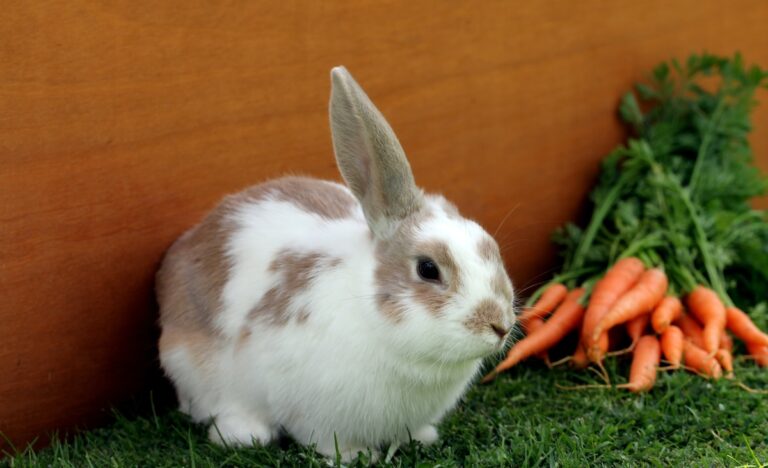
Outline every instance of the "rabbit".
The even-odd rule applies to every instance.
[[[331,70],[330,122],[336,163],[346,184],[294,176],[270,180],[228,197],[169,248],[156,275],[156,290],[160,311],[159,358],[164,371],[176,388],[180,410],[197,422],[208,423],[210,440],[228,446],[264,445],[284,434],[324,455],[352,461],[360,451],[379,457],[381,448],[415,439],[427,445],[439,439],[435,425],[455,406],[479,372],[483,358],[501,351],[515,323],[515,294],[495,239],[476,223],[462,217],[455,206],[440,195],[427,194],[417,187],[402,147],[387,122],[344,66]]]

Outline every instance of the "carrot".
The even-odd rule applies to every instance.
[[[633,392],[642,392],[650,390],[656,382],[657,370],[661,355],[661,351],[659,342],[654,335],[646,335],[639,338],[638,342],[633,354],[633,359],[630,370],[630,377],[628,383],[617,387],[622,388],[626,388]]]
[[[602,317],[593,331],[592,338],[595,342],[601,334],[616,325],[623,323],[649,311],[662,300],[667,289],[668,284],[667,275],[660,269],[654,268],[643,272],[635,285],[617,301],[607,314]]]
[[[750,354],[761,367],[768,367],[768,346],[762,346],[758,344],[747,342],[747,348]]]
[[[726,312],[725,307],[715,292],[710,289],[703,286],[697,286],[687,297],[687,303],[691,312],[700,322],[704,324],[703,337],[704,349],[709,353],[714,354],[719,348],[720,337],[726,325]]]
[[[731,336],[726,332],[724,331],[720,339],[720,349],[724,349],[730,352],[734,351],[733,350],[733,340]]]
[[[627,332],[632,341],[631,348],[633,348],[637,345],[638,341],[647,327],[648,324],[651,318],[651,314],[642,314],[627,322],[626,327]]]
[[[525,327],[528,321],[533,317],[537,317],[544,318],[554,310],[564,299],[568,291],[565,285],[558,283],[554,283],[545,289],[541,296],[535,304],[523,312],[518,318],[521,327]]]
[[[733,332],[738,337],[746,343],[762,344],[764,346],[768,346],[768,334],[762,332],[752,321],[746,313],[735,307],[728,307],[726,310],[726,316],[727,328]]]
[[[576,349],[573,354],[551,363],[550,364],[550,368],[558,366],[562,364],[568,363],[570,367],[577,369],[584,369],[589,365],[589,361],[587,357],[583,347],[581,343],[577,343]]]
[[[530,335],[534,333],[545,324],[544,319],[539,316],[532,316],[527,322],[526,327],[526,334]],[[537,357],[546,361],[548,358],[548,353],[546,350],[536,354],[536,358]]]
[[[568,293],[565,299],[553,314],[536,333],[531,334],[517,343],[509,351],[506,358],[490,373],[482,379],[483,383],[490,381],[501,372],[512,367],[521,361],[540,352],[545,351],[554,345],[580,324],[584,314],[584,307],[578,302],[584,292],[584,288],[576,288]]]
[[[525,325],[521,325],[527,336],[533,333],[541,327],[545,322],[543,318],[539,316],[532,316],[527,320]]]
[[[667,327],[682,314],[683,309],[681,301],[677,297],[671,296],[666,296],[659,304],[652,313],[651,321],[654,331],[659,334],[663,334]]]
[[[704,348],[703,339],[703,331],[699,323],[694,318],[687,314],[683,313],[674,323],[681,329],[686,338],[691,340],[695,345],[701,348]]]
[[[581,341],[586,351],[593,350],[589,357],[591,361],[596,362],[601,361],[608,349],[608,334],[599,335],[596,340],[592,338],[594,330],[598,323],[620,297],[634,285],[644,270],[644,265],[638,258],[628,257],[618,261],[610,268],[602,279],[597,282],[593,290],[585,316],[581,336]]]
[[[610,343],[609,337],[607,332],[603,332],[598,338],[591,346],[584,344],[585,348],[585,354],[587,355],[590,362],[598,362],[602,361],[609,349]]]
[[[718,361],[723,369],[727,372],[726,377],[731,379],[733,376],[733,357],[732,353],[733,347],[733,341],[729,334],[724,329],[720,338],[719,348],[715,355],[715,357]]]
[[[586,368],[589,364],[589,360],[586,354],[584,346],[580,343],[579,343],[571,359],[570,364],[571,367],[577,369],[582,369]]]
[[[661,348],[665,358],[672,368],[679,368],[682,361],[684,343],[684,336],[682,330],[676,326],[670,324],[661,336]]]
[[[715,358],[708,353],[703,349],[693,344],[691,340],[684,340],[684,357],[685,365],[705,376],[712,377],[716,379],[722,377],[722,368]]]
[[[726,371],[726,377],[730,379],[733,375],[733,358],[731,352],[726,349],[721,348],[715,353],[715,357],[719,364],[721,365],[722,369]]]

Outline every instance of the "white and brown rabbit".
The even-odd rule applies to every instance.
[[[210,439],[233,445],[266,444],[283,432],[303,444],[315,444],[320,453],[335,457],[337,446],[344,459],[414,438],[428,444],[439,437],[434,426],[458,401],[480,368],[482,358],[501,349],[514,322],[513,290],[494,239],[476,223],[461,217],[455,206],[440,196],[425,194],[415,185],[409,163],[392,129],[344,67],[331,71],[330,121],[337,164],[347,185],[307,178],[290,177],[269,181],[227,197],[199,224],[179,238],[169,250],[158,273],[157,286],[162,332],[159,345],[162,366],[176,387],[181,410],[197,421],[211,422]]]

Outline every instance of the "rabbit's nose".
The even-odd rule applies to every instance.
[[[498,323],[491,323],[490,326],[493,331],[499,338],[503,340],[506,336],[509,333],[510,329],[505,327]]]

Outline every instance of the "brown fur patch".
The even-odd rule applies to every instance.
[[[210,354],[215,350],[219,333],[214,324],[214,319],[222,309],[221,293],[229,275],[230,261],[225,252],[225,241],[236,228],[229,215],[231,207],[227,199],[206,216],[202,222],[182,235],[168,250],[156,275],[156,290],[160,311],[161,336],[158,344],[161,355],[182,347],[201,371],[213,372]]]
[[[499,324],[503,323],[504,311],[497,301],[490,299],[484,299],[476,306],[471,315],[464,323],[467,328],[474,333],[480,334],[488,331],[491,324]]]
[[[176,326],[191,330],[203,330],[215,335],[213,323],[214,318],[221,308],[221,293],[229,275],[230,263],[225,251],[225,242],[229,235],[235,228],[234,224],[229,218],[229,207],[226,200],[215,209],[198,225],[180,237],[169,249],[156,276],[156,288],[160,311],[160,322],[163,327]]]
[[[502,297],[510,303],[512,303],[514,297],[513,292],[509,278],[503,268],[499,268],[494,276],[492,280],[492,289],[495,294]]]
[[[489,236],[482,238],[479,242],[477,247],[480,257],[484,260],[490,262],[497,261],[501,261],[501,257],[499,248],[497,244],[494,239]]]
[[[209,357],[215,346],[215,338],[209,334],[203,331],[191,329],[185,329],[173,326],[170,326],[163,329],[158,344],[160,354],[168,353],[177,348],[183,348],[189,355],[199,369],[210,369],[211,365]]]
[[[236,346],[238,348],[242,347],[250,338],[252,333],[249,327],[246,326],[241,329]]]
[[[317,252],[298,252],[290,250],[281,251],[269,266],[270,271],[281,276],[279,282],[262,296],[260,300],[249,313],[249,318],[265,320],[272,325],[285,325],[294,314],[299,322],[305,322],[309,316],[309,311],[306,307],[302,307],[292,315],[291,302],[294,296],[307,290],[311,282],[323,271],[334,268],[341,263],[341,259]]]
[[[358,204],[357,200],[348,192],[336,184],[321,180],[302,177],[285,177],[266,182],[248,189],[242,193],[253,201],[259,201],[269,198],[292,203],[308,213],[316,214],[327,220],[332,220],[348,218],[352,216]]]

